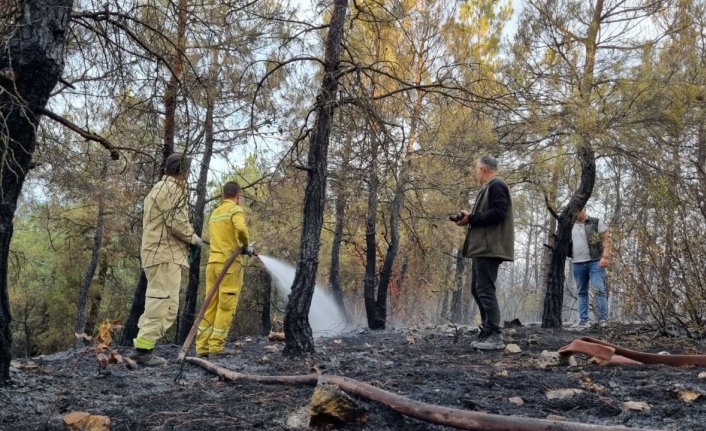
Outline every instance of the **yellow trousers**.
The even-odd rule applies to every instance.
[[[175,263],[163,263],[144,268],[147,282],[145,309],[138,322],[139,333],[133,341],[134,347],[150,350],[154,348],[157,340],[163,337],[167,330],[171,327],[175,320],[178,312],[180,287],[184,267]]]
[[[237,307],[239,297],[243,283],[243,273],[241,264],[237,260],[231,266],[219,285],[218,291],[207,308],[198,328],[198,335],[196,341],[196,354],[216,353],[222,351]],[[208,263],[206,271],[206,285],[205,296],[210,291],[223,267],[223,263]]]

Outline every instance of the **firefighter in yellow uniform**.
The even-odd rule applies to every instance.
[[[198,329],[198,335],[196,341],[196,350],[197,356],[204,357],[210,354],[215,355],[231,352],[223,348],[237,307],[239,297],[243,283],[243,255],[251,255],[255,252],[249,244],[249,235],[240,201],[241,186],[236,182],[226,182],[223,187],[223,202],[213,212],[209,220],[210,253],[206,271],[206,295],[210,291],[226,262],[236,249],[243,247],[244,251],[232,264],[219,285],[218,292],[213,298],[206,311]]]
[[[174,323],[178,312],[180,287],[183,273],[189,266],[187,255],[190,247],[200,247],[203,243],[189,222],[186,183],[189,172],[190,160],[182,154],[172,154],[165,161],[165,176],[155,184],[144,200],[143,227],[141,254],[141,261],[147,280],[147,287],[145,295],[145,309],[138,322],[139,331],[133,342],[135,348],[131,358],[143,366],[156,366],[166,364],[167,361],[153,354],[156,343]]]

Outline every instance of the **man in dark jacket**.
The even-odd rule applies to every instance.
[[[468,226],[463,252],[465,257],[472,258],[472,293],[480,312],[482,326],[477,340],[472,343],[472,347],[481,350],[500,350],[504,348],[500,327],[500,312],[496,292],[496,283],[499,265],[504,261],[512,261],[514,257],[514,228],[511,197],[508,186],[497,174],[497,160],[489,156],[483,156],[477,162],[475,176],[481,186],[472,211],[462,210],[462,215],[456,223],[460,226]]]

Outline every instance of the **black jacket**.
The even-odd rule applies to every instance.
[[[506,261],[514,261],[514,222],[512,208],[512,202],[507,184],[500,177],[494,177],[485,183],[480,189],[471,215],[463,251],[465,257],[474,257],[499,258]]]

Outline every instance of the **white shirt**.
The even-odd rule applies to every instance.
[[[588,219],[583,222],[575,222],[572,229],[572,237],[573,247],[572,251],[573,255],[572,263],[578,263],[591,261],[590,251],[585,229],[585,223]],[[608,230],[607,226],[599,219],[598,224],[598,233],[602,234]]]

